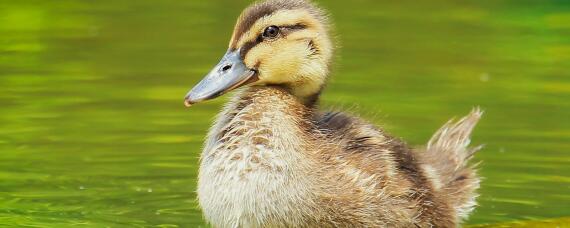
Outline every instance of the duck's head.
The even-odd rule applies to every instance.
[[[195,103],[215,98],[234,89],[247,85],[252,86],[281,86],[304,102],[313,102],[325,84],[329,69],[333,48],[328,32],[328,25],[326,15],[318,8],[309,2],[302,0],[271,0],[254,4],[243,11],[235,26],[228,50],[217,65],[185,97],[187,107]]]

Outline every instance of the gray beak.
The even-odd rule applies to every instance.
[[[223,94],[241,86],[256,80],[256,74],[255,70],[247,68],[240,56],[240,50],[236,50],[234,51],[228,51],[217,65],[185,96],[185,105],[189,107],[194,104],[203,101],[215,98]]]

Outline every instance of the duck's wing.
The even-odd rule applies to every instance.
[[[319,130],[325,134],[328,139],[338,145],[341,148],[332,155],[356,164],[357,168],[376,174],[389,174],[386,172],[395,172],[407,176],[409,180],[417,185],[422,185],[423,179],[416,156],[412,150],[401,140],[391,136],[381,129],[359,118],[340,112],[330,112],[321,115],[318,119],[317,123]]]
[[[391,170],[412,183],[412,190],[420,192],[426,189],[445,196],[456,211],[456,215],[461,219],[465,219],[475,205],[476,191],[479,187],[479,179],[475,167],[468,165],[469,160],[480,147],[469,147],[470,137],[473,129],[482,115],[482,111],[476,108],[468,115],[457,121],[450,121],[435,133],[424,149],[413,150],[399,139],[389,136],[386,132],[359,118],[350,116],[339,112],[326,113],[319,118],[318,125],[321,130],[326,133],[328,138],[336,141],[341,148],[335,155],[355,164],[357,168],[379,174],[386,170]]]
[[[334,166],[336,175],[341,177],[345,176],[354,179],[356,183],[369,183],[372,187],[366,190],[374,192],[379,198],[367,198],[382,215],[386,215],[390,218],[401,218],[393,224],[399,224],[403,221],[410,222],[403,227],[429,227],[429,218],[445,218],[447,207],[431,190],[431,182],[427,179],[418,155],[413,151],[400,139],[390,136],[383,130],[357,117],[338,112],[325,113],[320,117],[317,125],[326,136],[328,141],[336,145],[337,150],[327,150],[323,154],[330,154],[331,160],[341,165]],[[402,217],[403,207],[415,211]],[[436,227],[451,227],[443,221]]]

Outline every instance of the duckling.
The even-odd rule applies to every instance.
[[[475,109],[467,116],[457,121],[450,121],[437,131],[425,147],[413,148],[370,123],[342,112],[319,112],[318,99],[328,79],[333,51],[327,14],[313,3],[303,0],[270,0],[252,4],[239,17],[230,41],[228,51],[214,69],[186,95],[184,103],[188,106],[217,97],[232,90],[236,92],[220,113],[209,132],[201,155],[197,192],[199,204],[207,221],[215,227],[458,227],[475,207],[476,190],[480,187],[475,167],[466,164],[479,147],[468,147],[471,132],[482,115],[480,109]]]

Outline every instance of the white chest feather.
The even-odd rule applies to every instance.
[[[249,105],[234,114],[228,111],[220,117],[212,130],[202,155],[198,191],[199,201],[207,220],[217,227],[257,227],[286,226],[295,225],[295,218],[302,216],[308,209],[300,205],[307,204],[309,191],[305,182],[306,178],[296,174],[299,169],[303,169],[303,160],[298,152],[301,144],[294,120],[278,110],[260,112],[265,107],[258,105]]]

